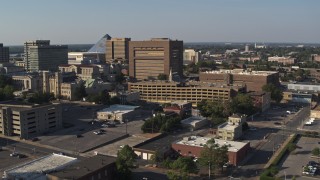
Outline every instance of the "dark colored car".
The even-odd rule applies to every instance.
[[[281,125],[281,123],[280,122],[276,122],[273,124],[277,125]]]
[[[32,137],[32,142],[39,141],[39,138],[35,138],[37,137],[33,138]]]
[[[314,161],[309,161],[308,164],[308,166],[318,166],[320,164]]]
[[[17,158],[21,159],[22,158],[26,158],[27,156],[23,154],[19,154],[18,153]]]
[[[79,138],[84,137],[80,134],[77,134],[76,137]]]

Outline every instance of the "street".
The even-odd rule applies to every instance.
[[[244,165],[240,167],[236,167],[234,171],[233,172],[232,177],[238,177],[244,179],[257,179],[257,177],[263,170],[265,165],[269,160],[272,156],[274,151],[279,147],[291,133],[291,131],[295,131],[301,124],[302,120],[303,120],[309,116],[310,108],[309,106],[305,106],[291,118],[286,125],[284,125],[280,128],[274,128],[274,130],[271,134],[268,139],[262,142],[263,144],[260,148],[253,150],[253,154],[248,161]]]

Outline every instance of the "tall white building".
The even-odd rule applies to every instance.
[[[247,45],[249,44],[245,45],[245,52],[249,52],[249,45]]]
[[[185,63],[189,64],[192,63],[198,63],[200,57],[200,53],[195,51],[194,49],[185,49],[183,54],[184,60],[183,58],[184,62]]]

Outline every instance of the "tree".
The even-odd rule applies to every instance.
[[[283,96],[283,94],[281,90],[274,85],[269,83],[269,84],[264,85],[262,88],[263,91],[270,92],[271,94],[271,99],[278,103],[282,100]]]
[[[54,94],[52,93],[47,93],[37,92],[33,94],[31,94],[33,95],[26,100],[30,103],[32,103],[41,104],[50,102],[50,100],[54,99]]]
[[[242,131],[245,131],[249,129],[249,126],[247,122],[244,122],[242,125]]]
[[[119,177],[119,179],[124,179],[122,180],[130,179],[131,173],[131,169],[135,168],[134,164],[135,162],[136,157],[137,157],[132,148],[127,145],[126,145],[117,153],[116,166]]]
[[[318,156],[320,155],[320,149],[317,147],[313,149],[311,153],[313,154],[311,155]]]
[[[124,74],[122,73],[118,74],[115,76],[115,81],[119,83],[122,83],[125,79]]]
[[[275,166],[271,166],[269,169],[271,176],[275,176],[279,171],[279,169]]]
[[[160,114],[156,115],[156,116],[149,119],[145,121],[141,128],[141,130],[145,133],[152,133],[165,132],[169,132],[173,130],[177,127],[180,126],[180,121],[181,121],[180,117],[176,116],[177,117],[165,117]]]
[[[293,152],[296,148],[296,145],[293,143],[289,143],[288,146],[288,150],[289,152]]]
[[[12,78],[5,75],[0,75],[0,88],[3,88],[7,85],[12,85],[13,81]]]
[[[86,92],[84,83],[80,83],[79,87],[76,87],[74,94],[76,100],[81,100],[82,98],[87,96],[87,93]]]
[[[162,157],[160,153],[158,152],[160,151],[156,151],[155,154],[154,153],[151,157],[151,159],[154,163],[158,163],[161,162],[163,158]]]
[[[236,97],[234,97],[231,103],[231,108],[234,113],[238,113],[242,114],[251,115],[255,113],[256,111],[255,106],[254,108],[253,102],[251,98],[248,94],[244,94],[239,93]]]
[[[160,73],[158,76],[158,80],[167,80],[167,75],[165,74]]]
[[[205,167],[209,167],[211,173],[214,169],[220,168],[222,169],[224,164],[228,162],[228,147],[226,146],[225,145],[220,147],[219,145],[215,143],[214,139],[211,139],[207,141],[207,142],[202,148],[199,160],[200,165]]]
[[[197,173],[198,171],[196,163],[195,163],[191,157],[179,157],[178,159],[173,162],[172,167],[172,168],[180,171],[180,174],[185,173]]]
[[[200,111],[201,115],[205,117],[212,117],[223,118],[227,117],[231,114],[230,103],[226,101],[224,102],[211,101],[207,100],[202,100],[197,106]]]
[[[110,104],[110,102],[111,102],[109,93],[105,90],[103,91],[102,91],[97,94],[93,94],[88,96],[88,101],[91,102],[95,102],[97,104]]]
[[[4,88],[0,88],[0,98],[1,102],[3,100],[10,100],[14,98],[13,91],[14,93],[14,89],[13,86],[9,85],[5,85]]]
[[[182,176],[177,173],[173,171],[168,171],[167,174],[167,178],[170,180],[183,180],[187,178],[187,177],[185,174],[184,177],[180,177]]]

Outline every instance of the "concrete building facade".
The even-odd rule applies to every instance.
[[[171,71],[182,77],[183,65],[183,41],[173,40],[166,38],[154,38],[148,41],[129,41],[129,74],[130,76],[139,80],[148,79],[157,79],[159,74],[164,74],[169,77]]]
[[[121,61],[128,60],[129,56],[129,43],[131,40],[131,38],[112,38],[109,40],[107,40],[106,45],[106,61],[108,62],[112,62],[115,60],[119,60]]]
[[[25,55],[24,59],[25,63],[25,67],[27,71],[32,71],[47,70],[56,71],[59,64],[67,64],[68,62],[68,46],[62,45],[50,45],[50,41],[48,40],[38,40],[36,41],[29,41],[24,44],[24,50]]]
[[[226,140],[230,140],[232,141],[237,139],[241,137],[242,135],[242,125],[245,121],[246,117],[242,115],[235,114],[229,117],[227,122],[222,124],[218,126],[218,138],[221,139]]]
[[[0,105],[0,133],[6,136],[17,136],[21,138],[28,139],[35,136],[39,135],[45,132],[51,132],[56,130],[62,127],[62,112],[60,104],[49,104],[39,105],[23,104],[16,102],[5,102]]]
[[[105,53],[93,52],[68,52],[68,64],[80,65],[83,64],[90,64],[94,63],[105,62]]]
[[[101,76],[100,75],[99,67],[94,65],[74,65],[60,64],[58,68],[60,72],[74,72],[78,78],[82,80],[95,79]]]
[[[199,77],[200,81],[207,82],[219,83],[230,84],[245,84],[247,88],[247,91],[261,91],[263,86],[270,83],[276,85],[274,86],[278,86],[280,85],[279,78],[279,73],[275,71],[249,71],[241,69],[234,69],[232,70],[225,70],[211,71],[201,72],[199,73]]]
[[[196,63],[194,64],[198,63],[198,62],[200,58],[200,53],[195,51],[194,49],[185,49],[184,52],[183,57],[184,63],[188,63],[186,64],[192,63]]]
[[[4,47],[2,43],[0,43],[0,63],[4,63],[9,62],[9,47]]]
[[[126,120],[130,120],[134,118],[137,113],[135,110],[139,108],[139,106],[120,105],[111,105],[110,107],[103,109],[97,112],[97,119],[102,120],[117,120],[123,122]]]
[[[199,102],[203,100],[222,101],[229,101],[232,97],[236,96],[237,92],[246,92],[245,87],[241,86],[242,85],[237,86],[217,85],[211,83],[197,82],[179,83],[175,82],[161,81],[142,81],[144,82],[128,83],[128,87],[129,91],[139,91],[141,99],[152,102],[163,103],[169,103],[173,101],[184,101],[191,102],[193,106],[196,106]]]

